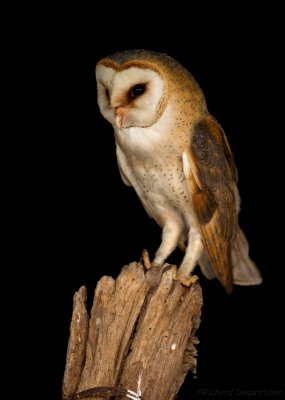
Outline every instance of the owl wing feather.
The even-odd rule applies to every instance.
[[[205,248],[213,265],[216,275],[229,294],[231,292],[233,283],[233,272],[231,256],[231,246],[236,236],[238,222],[237,219],[237,209],[235,195],[235,189],[237,178],[237,174],[236,169],[231,151],[225,135],[222,129],[212,116],[207,116],[194,127],[190,148],[183,153],[183,167],[189,192],[191,196],[195,213],[199,222]]]

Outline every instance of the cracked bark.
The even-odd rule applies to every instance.
[[[76,399],[87,398],[91,399],[122,398],[129,398],[149,400],[170,400],[174,398],[182,384],[189,369],[195,373],[196,365],[196,345],[198,341],[194,334],[199,326],[202,302],[202,290],[197,280],[188,289],[172,279],[172,270],[163,273],[153,268],[145,272],[141,263],[134,262],[122,269],[120,275],[115,279],[104,275],[97,284],[90,319],[86,309],[86,289],[82,286],[74,296],[73,311],[64,377],[62,389],[63,399]],[[135,392],[137,397],[129,391]]]

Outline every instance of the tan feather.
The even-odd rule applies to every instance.
[[[233,283],[233,272],[231,256],[231,245],[236,236],[237,224],[237,217],[234,190],[235,181],[236,177],[233,173],[235,169],[233,158],[230,165],[228,161],[231,154],[223,133],[219,128],[215,121],[209,116],[200,121],[195,127],[193,132],[191,145],[188,151],[188,157],[190,168],[187,178],[187,183],[192,199],[195,212],[199,222],[205,248],[213,265],[216,275],[229,294],[231,292]]]

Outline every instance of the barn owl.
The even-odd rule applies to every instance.
[[[147,212],[162,228],[162,241],[156,252],[152,265],[160,268],[177,246],[185,249],[185,255],[177,272],[177,278],[186,285],[191,279],[191,274],[195,266],[199,265],[204,275],[210,279],[217,277],[228,293],[232,290],[233,283],[241,285],[261,284],[262,279],[260,273],[248,254],[248,244],[246,238],[238,224],[238,215],[240,208],[240,200],[237,184],[237,172],[232,152],[225,134],[220,125],[208,111],[203,93],[191,74],[175,60],[166,54],[142,50],[118,52],[99,61],[96,67],[98,102],[101,113],[113,125],[116,145],[116,154],[121,178],[125,184],[133,187]]]

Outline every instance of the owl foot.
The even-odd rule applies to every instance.
[[[197,275],[192,275],[187,277],[185,276],[181,276],[177,270],[177,268],[176,266],[172,266],[173,281],[174,280],[178,280],[184,286],[188,287],[199,279]]]

